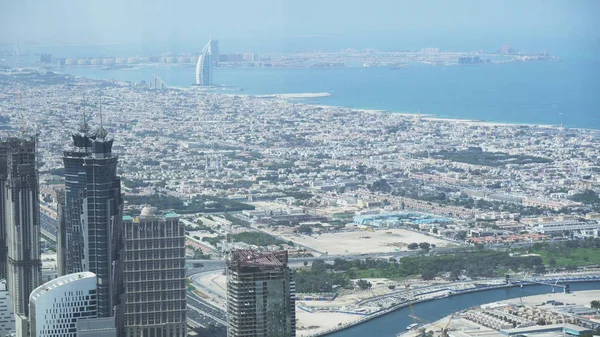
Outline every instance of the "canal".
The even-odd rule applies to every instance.
[[[415,315],[425,320],[433,322],[451,314],[472,307],[491,302],[528,296],[550,293],[552,290],[550,286],[542,285],[529,285],[522,288],[518,287],[495,289],[463,294],[441,299],[424,302],[413,305]],[[406,326],[414,322],[409,316],[410,312],[409,307],[405,307],[341,331],[335,332],[327,335],[327,337],[395,337],[399,333],[405,331]],[[570,283],[572,292],[584,290],[595,290],[600,289],[600,282]],[[561,291],[560,287],[557,291]]]

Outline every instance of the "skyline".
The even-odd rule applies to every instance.
[[[221,40],[277,41],[284,46],[286,40],[366,38],[397,40],[418,40],[432,43],[436,40],[455,40],[459,41],[497,39],[509,41],[517,39],[561,39],[568,38],[596,42],[600,36],[600,23],[596,22],[594,13],[600,12],[600,3],[589,1],[576,2],[564,1],[508,1],[492,3],[467,0],[456,2],[430,1],[415,3],[380,0],[363,7],[359,1],[332,1],[322,4],[312,1],[296,3],[279,0],[262,0],[251,4],[239,3],[233,9],[230,4],[181,0],[174,3],[165,1],[130,1],[124,4],[111,0],[100,3],[80,4],[72,0],[59,0],[51,4],[31,0],[5,4],[0,16],[0,43],[84,44],[120,44],[124,43],[145,44],[175,44],[200,43],[211,37]],[[199,11],[211,13],[198,22],[194,17]]]

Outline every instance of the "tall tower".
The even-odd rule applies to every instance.
[[[185,252],[185,228],[183,223],[179,222],[179,216],[172,213],[167,214],[163,217],[156,215],[153,208],[145,207],[139,217],[133,218],[127,215],[123,220],[125,245],[125,256],[124,279],[127,283],[124,298],[124,337],[151,336],[160,336],[183,337],[187,335],[186,317]]]
[[[73,135],[73,148],[69,151],[65,151],[63,159],[65,167],[65,190],[64,197],[59,206],[59,230],[58,237],[59,273],[63,275],[86,271],[96,273],[98,297],[98,317],[110,317],[114,315],[116,307],[120,304],[121,284],[123,262],[122,257],[123,244],[122,239],[122,222],[123,202],[117,168],[118,157],[112,153],[113,139],[107,138],[107,132],[102,126],[93,134],[89,132],[89,128],[84,121],[78,133]]]
[[[0,279],[6,279],[7,275],[7,254],[6,231],[6,222],[4,213],[6,197],[4,188],[7,177],[7,143],[4,139],[0,139]]]
[[[259,337],[282,336],[296,337],[295,302],[295,284],[292,270],[287,266],[288,258],[287,251],[265,252],[257,252],[250,250],[233,250],[227,261],[227,299],[228,337]]]
[[[84,248],[84,233],[82,229],[81,214],[83,196],[86,190],[86,177],[83,165],[85,158],[91,155],[91,142],[96,139],[96,135],[91,135],[84,116],[84,120],[77,132],[72,135],[73,143],[72,149],[64,152],[63,161],[65,169],[65,187],[64,194],[59,195],[58,216],[58,233],[57,237],[58,255],[58,275],[64,275],[86,271],[89,265],[83,263],[87,260],[88,253]]]
[[[204,47],[198,59],[196,67],[196,85],[203,86],[212,86],[212,78],[213,56],[213,52],[212,48],[214,47],[212,39]],[[218,43],[216,46],[218,47]]]
[[[19,336],[26,336],[28,331],[27,320],[29,313],[28,299],[31,292],[41,284],[41,265],[40,254],[39,197],[38,174],[36,163],[36,137],[30,138],[8,138],[7,143],[7,176],[4,193],[5,201],[4,209],[8,252],[8,288],[13,302],[16,324],[16,331]]]
[[[82,206],[81,227],[84,237],[84,253],[82,264],[82,269],[95,273],[97,277],[98,305],[98,317],[113,317],[115,308],[119,303],[123,263],[122,258],[123,243],[122,238],[122,226],[123,204],[120,179],[117,175],[117,168],[118,156],[112,154],[113,139],[107,139],[107,132],[101,126],[96,133],[96,139],[91,140],[91,154],[83,159],[83,166],[85,174],[85,191],[83,195]]]

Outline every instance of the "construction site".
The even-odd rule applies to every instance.
[[[295,305],[295,285],[292,271],[288,266],[288,251],[259,252],[251,250],[232,250],[227,260],[227,314],[229,326],[228,333],[229,337],[288,336],[295,337],[296,328]]]

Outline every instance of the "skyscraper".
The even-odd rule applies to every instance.
[[[65,166],[65,195],[60,208],[58,242],[60,274],[87,271],[93,272],[97,278],[98,306],[98,317],[113,317],[116,308],[120,303],[122,269],[123,265],[122,256],[123,245],[122,238],[122,222],[123,202],[120,187],[120,179],[117,175],[117,167],[118,157],[112,153],[113,139],[108,139],[106,130],[102,126],[92,135],[85,122],[77,134],[73,135],[74,147],[71,151],[66,151],[63,159]]]
[[[36,137],[29,138],[8,138],[6,146],[7,150],[7,177],[4,187],[4,212],[5,217],[8,264],[7,272],[8,288],[13,302],[16,324],[16,329],[18,336],[25,336],[28,330],[27,325],[27,317],[29,313],[29,295],[41,282],[40,237],[39,214],[39,200],[38,171],[36,165]]]
[[[163,217],[156,215],[154,209],[146,207],[142,211],[139,217],[133,218],[129,216],[123,218],[125,246],[125,256],[124,279],[126,283],[124,299],[124,320],[125,330],[124,337],[152,336],[184,337],[187,335],[186,318],[185,250],[185,228],[178,215],[170,213]]]
[[[5,197],[5,192],[4,188],[7,177],[7,143],[4,139],[0,139],[0,279],[6,279],[7,275],[7,249],[8,251],[6,240],[6,223],[4,211],[6,198]]]
[[[204,47],[198,59],[196,69],[196,85],[203,86],[212,86],[212,78],[213,56],[213,42],[211,39]],[[216,44],[217,48],[218,49],[218,44]],[[216,51],[218,54],[218,50]]]
[[[228,337],[296,337],[295,302],[295,284],[292,270],[287,266],[288,258],[287,251],[267,252],[257,252],[250,250],[233,250],[227,260],[227,301]]]
[[[84,166],[84,158],[91,156],[91,142],[96,139],[95,135],[90,134],[89,127],[84,119],[77,133],[72,134],[73,144],[72,149],[64,152],[63,160],[65,169],[65,191],[59,195],[58,216],[59,225],[57,238],[58,250],[58,275],[64,275],[80,272],[88,270],[89,266],[83,262],[87,260],[86,256],[89,254],[84,248],[84,234],[82,226],[82,203],[86,188],[86,176]]]

